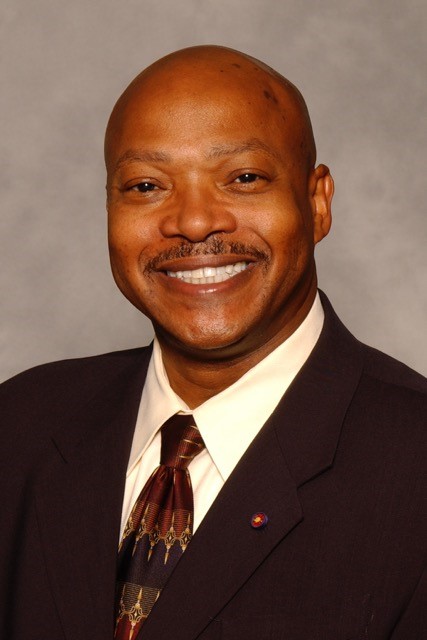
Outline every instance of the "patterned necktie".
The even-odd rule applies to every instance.
[[[193,458],[202,451],[205,445],[191,415],[177,415],[171,417],[161,428],[161,436],[162,440],[160,465],[153,473],[140,493],[127,522],[119,548],[116,600],[116,621],[115,638],[119,640],[135,640],[140,628],[150,612],[169,576],[191,539],[193,522],[193,497],[188,466]]]

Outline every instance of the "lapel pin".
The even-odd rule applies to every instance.
[[[250,523],[252,528],[256,529],[260,529],[264,528],[267,524],[268,522],[268,518],[266,514],[262,512],[257,512],[252,516],[251,521]]]

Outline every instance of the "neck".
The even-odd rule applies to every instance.
[[[233,362],[227,361],[205,361],[201,362],[184,356],[175,351],[171,353],[162,346],[162,355],[165,368],[171,387],[180,398],[192,409],[196,408],[207,400],[230,386],[252,367],[240,361]]]
[[[233,384],[247,372],[267,356],[294,333],[308,314],[314,299],[309,304],[305,305],[293,319],[272,336],[270,340],[260,344],[252,343],[244,350],[240,345],[225,349],[203,352],[188,349],[169,340],[162,333],[157,333],[162,352],[163,363],[172,389],[190,408],[194,409]]]

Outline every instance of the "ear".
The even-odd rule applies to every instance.
[[[312,210],[314,243],[316,244],[322,240],[328,233],[330,229],[332,220],[331,213],[331,204],[334,191],[334,183],[328,167],[320,163],[312,172],[309,179],[310,199]]]

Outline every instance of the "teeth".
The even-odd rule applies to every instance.
[[[218,267],[206,267],[193,270],[177,271],[168,271],[166,272],[169,277],[177,278],[185,282],[193,284],[199,284],[218,283],[228,279],[236,275],[248,267],[248,262],[239,262],[234,264]]]

